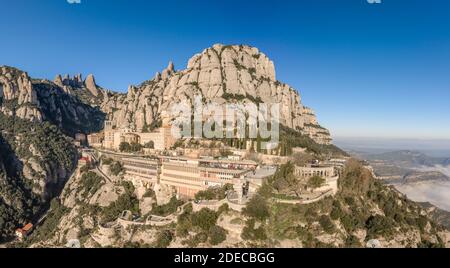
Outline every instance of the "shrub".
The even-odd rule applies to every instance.
[[[214,226],[210,228],[209,233],[210,240],[211,245],[217,245],[221,243],[226,240],[227,235],[227,231],[221,227],[217,226]]]
[[[119,162],[114,162],[110,167],[111,174],[115,175],[113,176],[117,176],[123,171],[123,167],[121,163]]]
[[[106,158],[102,160],[102,164],[107,165],[111,165],[113,163],[113,159],[111,158]]]
[[[176,197],[172,197],[169,203],[161,206],[157,206],[155,203],[153,206],[151,213],[155,215],[162,216],[167,216],[176,212],[179,206],[180,206],[184,203],[183,202],[179,200],[178,201]]]
[[[139,214],[140,210],[139,209],[139,202],[135,195],[128,192],[126,192],[126,193],[120,196],[117,201],[114,202],[104,209],[103,212],[102,222],[106,223],[117,219],[117,218],[123,211],[128,210],[135,214]]]
[[[330,234],[332,234],[333,233],[335,229],[335,225],[334,224],[331,220],[329,216],[323,215],[322,215],[319,220],[319,224],[320,224],[324,231]]]
[[[204,191],[201,191],[196,194],[195,197],[196,200],[222,200],[226,198],[226,196],[227,192],[233,189],[233,185],[231,184],[227,184],[222,187],[219,188],[215,187],[210,188]]]
[[[358,238],[353,235],[350,235],[346,238],[345,243],[345,247],[350,248],[361,248],[362,246]]]
[[[206,243],[208,239],[208,234],[204,232],[201,232],[199,233],[194,236],[194,240],[197,245],[201,243]]]
[[[209,209],[205,208],[203,208],[203,209],[196,213],[192,214],[192,225],[195,226],[199,227],[203,230],[205,231],[209,231],[212,227],[216,225],[218,217],[217,213]]]
[[[269,209],[266,199],[259,195],[255,195],[248,203],[242,212],[246,215],[253,218],[263,221],[269,217],[270,216]]]
[[[167,248],[170,244],[172,241],[174,237],[173,233],[169,230],[162,230],[164,231],[160,231],[157,235],[157,238],[155,243],[155,247],[158,248]]]
[[[119,150],[122,152],[129,152],[127,153],[140,152],[143,148],[143,146],[142,145],[138,143],[134,143],[134,142],[130,144],[131,143],[125,142],[121,142],[119,146]]]
[[[89,194],[93,194],[97,192],[104,183],[103,179],[95,173],[93,172],[87,172],[82,175],[82,186],[84,190],[82,195],[85,199]]]
[[[262,241],[267,240],[267,235],[265,230],[263,226],[258,227],[260,228],[255,229],[255,221],[256,220],[252,219],[247,221],[246,225],[243,230],[241,237],[245,240],[251,240],[255,241],[257,240]]]
[[[155,192],[151,189],[147,189],[144,195],[142,196],[145,198],[151,198],[155,196]]]
[[[371,238],[379,236],[385,236],[391,234],[393,226],[392,222],[386,217],[378,215],[374,216],[372,216],[368,219],[366,223],[366,227],[368,232],[368,237],[372,237]]]
[[[154,142],[152,141],[150,141],[144,145],[144,148],[150,149],[154,149]]]
[[[220,215],[224,213],[227,213],[229,210],[229,205],[227,204],[223,204],[223,205],[219,207],[217,214]]]

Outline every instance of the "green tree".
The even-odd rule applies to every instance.
[[[111,174],[113,174],[115,176],[119,175],[123,170],[123,167],[121,163],[119,162],[114,162],[110,167]]]
[[[144,148],[150,149],[154,149],[154,142],[152,141],[150,141],[144,145]]]
[[[162,230],[164,231],[160,231],[157,235],[157,238],[155,243],[155,247],[158,248],[167,248],[170,244],[172,241],[174,237],[174,234],[169,230]]]
[[[319,220],[319,224],[320,224],[324,231],[330,234],[332,234],[335,230],[335,226],[333,222],[331,220],[329,216],[323,215],[322,215]]]
[[[192,216],[192,225],[195,226],[200,227],[202,230],[209,231],[211,227],[215,226],[217,222],[218,216],[216,212],[206,208],[204,208],[198,212],[194,213]]]
[[[243,211],[244,214],[250,217],[263,221],[269,217],[270,213],[269,212],[269,208],[266,199],[259,195],[255,195],[247,204]]]
[[[221,227],[219,226],[214,226],[210,228],[209,233],[210,240],[211,245],[217,245],[221,243],[226,240],[227,235],[227,231]]]
[[[130,143],[126,142],[121,142],[119,146],[119,150],[122,152],[129,152],[131,151],[131,147]]]

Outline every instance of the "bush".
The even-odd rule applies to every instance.
[[[155,247],[158,248],[167,248],[170,244],[172,241],[174,237],[173,233],[169,230],[162,230],[164,231],[160,231],[157,235],[157,238],[155,243]]]
[[[345,243],[345,247],[350,248],[361,248],[362,246],[360,242],[357,237],[353,236],[354,235],[350,235],[346,238]]]
[[[117,176],[123,171],[123,167],[121,163],[119,162],[114,162],[110,167],[111,174],[115,176]]]
[[[369,238],[373,238],[379,236],[386,236],[391,234],[393,226],[392,221],[387,218],[383,216],[377,215],[376,216],[372,216],[368,219],[366,223],[366,227],[368,232],[368,236]]]
[[[259,195],[255,195],[248,203],[245,208],[244,207],[243,213],[248,216],[259,220],[262,221],[266,220],[270,215],[269,212],[269,208],[266,199]]]
[[[344,214],[341,208],[340,203],[340,202],[336,200],[333,202],[333,206],[330,216],[332,220],[337,220],[343,217],[344,215]]]
[[[82,175],[82,186],[84,190],[81,197],[85,198],[90,194],[95,194],[101,187],[104,183],[103,178],[97,175],[96,173],[92,172],[87,172]]]
[[[161,206],[156,206],[158,205],[154,204],[151,212],[153,215],[162,216],[167,216],[172,214],[176,212],[179,206],[183,205],[183,202],[179,200],[178,201],[176,197],[172,197],[169,203]]]
[[[144,195],[143,194],[143,198],[151,198],[155,196],[155,192],[151,189],[147,189]]]
[[[218,217],[217,213],[209,209],[205,208],[204,208],[198,212],[192,214],[192,225],[200,228],[205,231],[209,231],[212,227],[216,225]]]
[[[196,200],[222,200],[226,198],[226,195],[228,191],[233,190],[233,185],[231,184],[227,184],[222,187],[219,188],[215,187],[210,188],[204,191],[201,191],[196,194],[195,197]]]
[[[113,159],[111,158],[106,158],[102,160],[102,164],[105,165],[111,165],[113,163]]]
[[[155,145],[154,147],[154,142],[152,141],[150,141],[144,145],[144,148],[150,149],[154,149]]]
[[[230,209],[229,210],[229,205],[225,203],[224,205],[223,203],[223,205],[219,207],[217,214],[220,215],[224,213],[227,213]]]
[[[258,227],[260,228],[255,229],[255,221],[256,220],[252,219],[247,221],[246,225],[243,230],[241,237],[245,240],[249,240],[258,241],[256,240],[262,241],[267,240],[267,235],[265,230],[263,226]]]
[[[319,220],[319,224],[320,224],[324,231],[330,234],[332,234],[333,233],[335,229],[335,225],[334,224],[331,220],[329,216],[323,215],[322,215]]]
[[[143,146],[141,144],[137,143],[131,143],[131,144],[127,142],[121,142],[119,146],[119,150],[122,152],[129,152],[127,153],[140,152],[143,148]]]
[[[221,227],[217,226],[214,226],[210,228],[209,233],[210,238],[209,243],[210,241],[211,245],[217,245],[221,243],[226,240],[227,235],[227,231]]]
[[[194,236],[194,240],[195,240],[197,244],[204,243],[206,243],[208,239],[208,234],[204,232],[201,232],[199,233]]]
[[[117,219],[123,211],[128,210],[132,212],[134,214],[139,214],[140,212],[139,206],[139,202],[135,195],[127,191],[127,192],[119,197],[118,200],[109,205],[108,207],[104,208],[103,213],[102,222],[105,223],[110,222]]]

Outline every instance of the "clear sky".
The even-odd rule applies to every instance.
[[[129,84],[136,84],[153,77],[154,73],[166,67],[169,60],[173,60],[178,69],[183,69],[191,56],[216,43],[233,44],[247,44],[258,47],[275,62],[278,79],[299,90],[305,104],[315,109],[322,124],[331,130],[334,136],[429,138],[450,138],[450,0],[382,0],[382,4],[370,4],[365,0],[314,0],[304,1],[184,0],[157,1],[139,0],[81,0],[81,4],[68,4],[66,0],[1,0],[1,12],[0,65],[11,65],[27,71],[33,76],[52,79],[58,73],[94,73],[99,85],[124,92]]]

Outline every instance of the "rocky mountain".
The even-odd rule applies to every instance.
[[[95,84],[93,77],[88,78],[83,83],[80,76],[73,80],[63,80],[54,82],[29,78],[28,74],[15,68],[3,66],[0,70],[0,210],[0,241],[9,237],[17,226],[33,220],[45,210],[50,200],[59,194],[75,167],[78,155],[71,138],[77,133],[89,133],[93,131],[99,131],[103,125],[105,115],[100,109],[82,100],[82,96],[91,95],[84,99],[90,101],[101,94],[101,90]]]
[[[80,75],[73,79],[65,78],[61,84],[58,78],[53,82],[46,80],[31,79],[26,72],[21,71],[15,68],[4,66],[0,68],[0,111],[7,116],[13,116],[33,122],[41,122],[48,121],[62,129],[66,133],[72,136],[76,133],[88,133],[102,129],[105,116],[103,112],[98,108],[91,105],[95,103],[95,97],[99,97],[100,89],[93,84],[93,77],[88,79],[82,83]],[[84,98],[81,97],[87,94],[91,95]],[[97,96],[93,95],[97,92]]]
[[[53,81],[32,78],[25,72],[12,67],[0,66],[0,108],[2,152],[0,202],[3,217],[0,221],[5,236],[10,235],[13,228],[34,218],[48,205],[48,201],[57,195],[71,173],[77,157],[70,138],[77,133],[89,133],[101,130],[105,119],[109,118],[118,127],[131,127],[137,130],[143,130],[159,126],[172,105],[182,100],[193,101],[194,96],[200,95],[204,102],[232,103],[236,102],[271,103],[278,102],[282,104],[281,118],[285,128],[292,129],[295,143],[300,146],[309,146],[316,151],[322,150],[320,144],[329,145],[331,142],[330,133],[319,125],[312,109],[304,106],[298,93],[292,88],[276,79],[274,63],[265,55],[255,48],[247,46],[233,46],[215,45],[190,59],[186,69],[177,71],[172,63],[164,70],[153,78],[137,86],[130,86],[127,94],[115,93],[98,86],[93,75],[88,75],[84,80],[81,74],[71,77],[67,75],[57,75]],[[17,215],[12,218],[5,215]]]
[[[275,66],[273,62],[256,48],[242,45],[228,46],[217,44],[192,57],[188,63],[186,69],[177,71],[172,62],[160,73],[156,74],[153,79],[146,81],[138,86],[130,86],[127,95],[106,95],[101,105],[103,111],[108,114],[109,119],[118,127],[130,127],[139,131],[165,119],[170,120],[166,112],[170,110],[171,106],[182,101],[192,103],[195,96],[200,95],[205,103],[212,102],[221,104],[234,102],[281,103],[281,122],[284,126],[301,132],[320,144],[330,144],[331,140],[329,131],[320,126],[313,110],[303,105],[301,98],[296,90],[276,79]]]
[[[48,122],[38,123],[11,116],[6,116],[0,113],[0,242],[11,236],[13,231],[19,226],[34,220],[46,209],[49,200],[57,196],[75,167],[78,154],[70,139],[66,136],[55,126]]]
[[[432,204],[427,202],[428,203],[419,203],[422,207],[428,211],[428,213],[432,216],[433,220],[440,224],[444,226],[449,230],[450,230],[450,212],[443,210],[438,208]]]

